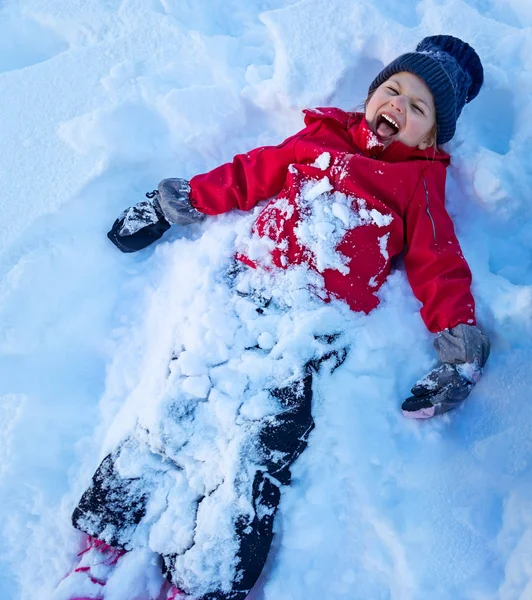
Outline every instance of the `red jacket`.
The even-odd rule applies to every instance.
[[[380,303],[376,293],[389,274],[391,260],[405,249],[404,262],[408,278],[415,295],[422,303],[421,315],[429,330],[437,332],[461,323],[475,324],[474,301],[470,291],[471,273],[463,256],[444,202],[446,168],[450,161],[448,154],[430,149],[423,151],[395,142],[385,149],[371,131],[361,113],[347,113],[339,109],[327,108],[304,111],[306,128],[277,146],[257,148],[205,174],[196,176],[190,182],[192,204],[201,212],[212,215],[235,209],[250,210],[260,201],[273,197],[260,213],[253,227],[254,233],[269,242],[271,262],[281,268],[306,262],[323,275],[326,290],[332,295],[345,300],[353,310],[370,311]],[[343,261],[336,265],[321,261],[316,252],[305,243],[304,226],[312,211],[307,190],[319,181],[332,193],[339,192],[339,202],[350,202],[349,222],[335,247]],[[347,223],[344,210],[337,202],[336,213]],[[321,159],[319,167],[314,163],[325,152],[329,153],[331,160]],[[255,261],[240,255],[241,259],[255,267]]]

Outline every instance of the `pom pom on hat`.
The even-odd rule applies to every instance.
[[[437,144],[445,143],[453,137],[456,129],[456,122],[465,104],[476,97],[483,83],[483,68],[479,56],[471,46],[458,38],[447,35],[437,35],[424,38],[418,45],[415,52],[403,54],[393,61],[380,72],[370,86],[368,91],[371,93],[394,74],[404,71],[417,75],[426,83],[434,98],[438,131],[437,136]]]

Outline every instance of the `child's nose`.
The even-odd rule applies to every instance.
[[[398,110],[400,111],[404,111],[406,107],[406,101],[407,103],[406,97],[402,95],[397,95],[399,96],[395,96],[392,100],[392,106]]]

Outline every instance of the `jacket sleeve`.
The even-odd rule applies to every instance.
[[[405,267],[409,281],[415,295],[422,302],[421,315],[428,329],[433,332],[438,332],[461,323],[475,325],[475,309],[474,300],[470,290],[472,277],[471,272],[462,252],[454,231],[453,223],[445,207],[444,201],[445,189],[445,166],[435,162],[428,166],[421,176],[405,215],[405,226],[407,250],[405,256]]]
[[[190,198],[192,204],[198,211],[210,215],[220,214],[235,209],[250,210],[260,201],[278,194],[281,190],[285,181],[289,165],[296,161],[295,146],[304,137],[312,134],[321,126],[318,122],[310,125],[295,135],[290,137],[277,146],[266,146],[257,148],[247,153],[236,155],[233,161],[222,165],[209,172],[193,177],[190,182],[191,190]]]

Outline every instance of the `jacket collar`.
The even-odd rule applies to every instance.
[[[363,155],[381,160],[387,162],[399,162],[417,159],[428,160],[437,160],[442,162],[447,166],[450,162],[450,158],[448,154],[432,147],[425,150],[421,150],[416,147],[412,148],[398,141],[394,141],[386,149],[375,134],[371,131],[363,113],[350,113],[347,125],[347,131],[353,142]]]

